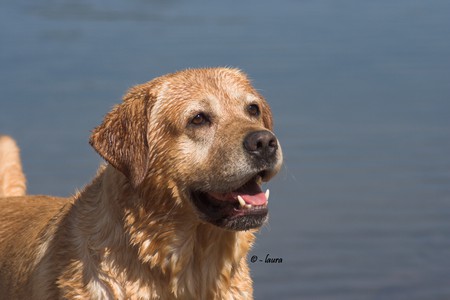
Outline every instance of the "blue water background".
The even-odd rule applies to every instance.
[[[281,264],[251,263],[256,299],[362,300],[366,299],[421,300],[450,299],[450,0],[410,0],[350,1],[317,0],[177,1],[112,0],[8,1],[0,2],[0,132],[15,136],[21,148],[30,193],[67,196],[90,181],[101,160],[87,143],[90,132],[129,87],[166,73],[190,67],[233,66],[244,69],[272,106],[276,132],[284,150],[285,165],[279,176],[267,186],[271,189],[269,225],[262,229],[251,255],[283,259]]]

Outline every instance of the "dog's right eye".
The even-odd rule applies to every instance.
[[[191,119],[190,124],[197,126],[205,125],[205,124],[209,123],[209,120],[207,116],[203,113],[198,113]]]

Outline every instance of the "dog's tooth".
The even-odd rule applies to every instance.
[[[252,208],[252,205],[251,204],[247,204],[246,203],[245,208],[248,209]]]
[[[243,198],[239,195],[238,194],[237,198],[239,202],[241,207],[244,207],[246,204]]]
[[[265,193],[265,196],[268,203],[270,193],[269,189],[267,189]]]

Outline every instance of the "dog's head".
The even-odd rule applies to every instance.
[[[160,77],[131,89],[125,96],[122,104],[116,106],[105,118],[102,124],[93,131],[90,142],[99,154],[127,177],[135,189],[141,190],[147,187],[154,188],[153,193],[157,193],[165,183],[177,189],[180,201],[189,205],[196,212],[200,219],[226,229],[243,230],[260,227],[266,220],[268,212],[267,204],[269,195],[261,190],[261,184],[274,176],[280,169],[282,162],[282,152],[278,141],[272,131],[272,118],[270,109],[263,97],[253,88],[244,74],[240,70],[223,68],[191,69]],[[158,187],[153,186],[158,181]]]

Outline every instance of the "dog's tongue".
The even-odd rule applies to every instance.
[[[264,205],[267,201],[266,197],[264,193],[260,192],[260,193],[252,195],[248,194],[238,194],[242,197],[246,203],[246,204],[250,204],[255,206]]]
[[[249,183],[237,190],[232,193],[237,197],[238,195],[242,197],[246,203],[247,204],[255,205],[256,206],[260,205],[264,205],[267,201],[266,195],[262,192],[261,187],[255,182],[251,182]]]
[[[259,185],[255,182],[249,182],[242,187],[230,193],[224,193],[226,194],[218,193],[208,193],[216,199],[220,200],[229,201],[236,201],[237,196],[241,196],[245,203],[256,206],[263,205],[267,203],[267,199],[265,193],[263,193]]]

